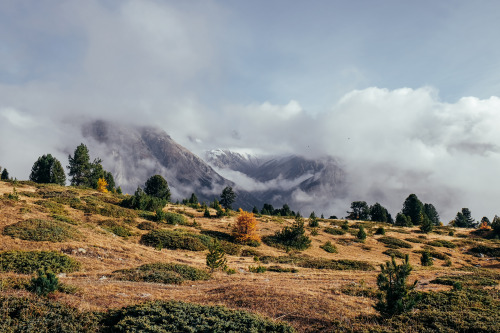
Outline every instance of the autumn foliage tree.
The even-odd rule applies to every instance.
[[[99,178],[98,182],[97,183],[97,189],[98,191],[103,193],[107,193],[108,191],[107,187],[108,185],[107,181],[103,178]]]
[[[241,208],[239,211],[239,215],[234,226],[233,231],[233,237],[239,242],[245,243],[251,241],[260,241],[260,237],[258,234],[258,222],[255,217],[253,213],[244,211]]]

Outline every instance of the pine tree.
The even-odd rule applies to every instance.
[[[226,210],[228,209],[232,209],[232,205],[236,199],[236,195],[233,190],[232,187],[228,186],[223,189],[223,190],[220,197],[221,197],[220,203]]]
[[[415,194],[410,194],[405,201],[403,205],[402,214],[403,214],[409,217],[413,225],[419,225],[420,223],[420,218],[422,213],[424,213],[424,206],[422,203]]]
[[[309,219],[309,226],[314,228],[319,226],[319,223],[314,211],[310,214]]]
[[[370,211],[369,207],[365,201],[355,201],[351,203],[351,211],[346,212],[348,213],[348,214],[347,218],[353,220],[368,220]]]
[[[73,178],[71,178],[71,186],[89,186],[91,167],[89,152],[88,148],[82,143],[75,150],[73,157],[70,155],[68,156],[69,164],[67,167],[69,170],[69,176]]]
[[[0,179],[3,180],[9,180],[9,174],[6,168],[4,168],[0,176]]]
[[[405,227],[409,227],[413,226],[413,225],[410,218],[407,216],[401,213],[398,213],[396,217],[395,224],[395,225]]]
[[[362,241],[364,241],[366,239],[367,235],[363,226],[361,224],[359,227],[359,230],[357,234],[357,238]]]
[[[433,259],[429,251],[427,250],[423,252],[422,251],[421,260],[421,265],[424,266],[432,266],[433,264]]]
[[[409,263],[409,256],[405,255],[405,260],[402,264],[398,265],[393,256],[391,261],[386,262],[385,266],[381,264],[381,272],[377,278],[377,286],[382,293],[375,307],[382,315],[387,317],[403,313],[412,309],[416,302],[416,298],[409,293],[415,288],[417,281],[412,285],[407,284],[408,277],[413,269]]]
[[[145,184],[144,191],[147,195],[162,199],[169,201],[170,199],[170,190],[167,181],[160,175],[154,175],[147,180]]]
[[[29,179],[37,183],[53,183],[65,186],[66,177],[64,171],[60,162],[50,154],[40,156],[33,166],[29,178]]]
[[[440,218],[438,213],[435,207],[431,204],[424,203],[424,212],[431,221],[432,224],[435,225],[439,225],[440,223]]]
[[[214,272],[215,270],[220,268],[225,269],[227,268],[227,260],[225,256],[225,253],[220,244],[215,238],[212,242],[208,247],[209,251],[206,256],[206,264],[210,269],[211,272]]]
[[[429,218],[427,215],[423,214],[421,216],[421,221],[420,230],[425,233],[428,233],[432,231],[433,229],[433,222]]]
[[[387,222],[388,220],[388,213],[387,209],[377,202],[378,203],[376,203],[370,207],[369,211],[370,219],[371,221],[382,222]]]

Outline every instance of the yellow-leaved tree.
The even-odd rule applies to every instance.
[[[108,191],[107,187],[108,185],[107,181],[103,178],[99,178],[97,185],[97,189],[98,191],[103,193],[107,193]]]
[[[239,211],[239,215],[233,228],[232,234],[237,241],[242,243],[250,241],[260,241],[260,237],[258,233],[258,222],[255,217],[253,213],[244,211],[240,207]]]

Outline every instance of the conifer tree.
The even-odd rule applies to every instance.
[[[89,152],[88,148],[83,143],[76,147],[73,157],[70,155],[68,156],[69,164],[67,167],[69,170],[69,176],[73,178],[71,178],[71,186],[89,186],[91,168]]]
[[[421,214],[424,213],[424,206],[423,204],[418,198],[415,194],[410,194],[405,201],[403,205],[402,213],[410,218],[412,224],[415,225],[419,225],[421,221]]]
[[[9,180],[9,174],[6,168],[4,168],[0,176],[0,179],[3,180]]]
[[[37,183],[53,183],[65,186],[66,176],[60,162],[50,154],[40,156],[33,166],[29,178],[29,179]]]
[[[415,297],[409,293],[415,288],[417,281],[415,281],[413,285],[407,283],[408,278],[412,270],[413,269],[409,263],[409,257],[407,254],[403,263],[399,265],[396,262],[394,257],[384,265],[381,265],[381,272],[377,278],[377,286],[382,293],[375,307],[382,315],[387,317],[403,313],[412,309],[416,302],[416,297]]]
[[[260,241],[260,237],[258,234],[258,222],[253,213],[243,211],[241,208],[239,211],[239,215],[233,228],[232,236],[239,242],[244,243],[250,241]]]
[[[357,234],[357,238],[362,241],[364,241],[366,239],[367,235],[363,226],[361,226],[363,225],[359,226],[359,230]]]
[[[227,268],[227,260],[225,256],[225,253],[220,244],[215,238],[212,242],[208,247],[209,251],[206,256],[206,264],[210,269],[211,272],[214,272],[215,270],[220,268],[225,269]]]
[[[144,191],[147,195],[162,199],[169,201],[170,199],[170,190],[167,181],[160,175],[154,175],[147,180],[145,184]]]
[[[226,210],[228,209],[232,209],[232,205],[236,199],[236,195],[233,190],[232,187],[228,186],[223,189],[223,190],[220,197],[221,198],[220,203]]]

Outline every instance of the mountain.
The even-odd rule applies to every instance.
[[[346,194],[346,188],[345,173],[337,160],[331,157],[324,157],[312,160],[296,155],[280,157],[259,157],[247,154],[242,154],[228,150],[209,150],[205,155],[205,160],[221,174],[251,192],[265,202],[280,208],[285,202],[295,209],[323,210],[327,211],[333,199],[344,198]],[[241,182],[246,177],[252,181]]]
[[[143,185],[148,178],[155,174],[161,174],[168,182],[174,200],[188,197],[195,192],[200,201],[211,201],[221,193],[223,188],[227,186],[235,187],[235,183],[224,178],[200,158],[174,141],[169,135],[159,128],[144,126],[130,126],[120,125],[100,120],[85,123],[82,127],[82,134],[88,141],[89,150],[93,156],[98,156],[102,158],[104,168],[113,173],[116,183],[121,186],[124,192],[133,193],[138,185]],[[250,193],[240,189],[234,206],[249,209],[261,202]]]

